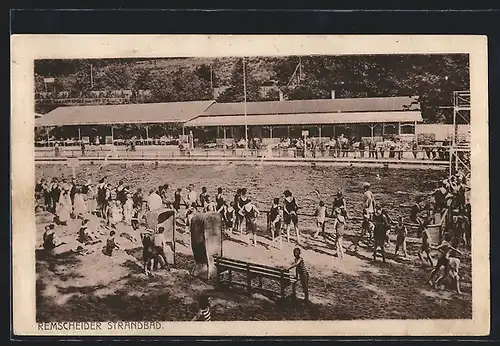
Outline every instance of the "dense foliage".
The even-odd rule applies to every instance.
[[[279,57],[245,58],[247,101],[278,100],[280,89],[287,99],[307,99],[330,98],[333,89],[337,98],[358,97],[406,96],[419,96],[425,122],[451,122],[451,110],[439,108],[451,105],[453,90],[469,90],[469,68],[468,55],[451,55],[382,55]],[[171,58],[165,59],[38,60],[35,64],[36,90],[38,94],[48,91],[51,96],[63,92],[73,97],[93,95],[98,92],[119,94],[130,102],[165,102],[214,99],[214,88],[221,88],[221,92],[216,95],[217,102],[243,102],[243,63],[241,58],[206,59],[198,58]],[[55,77],[55,82],[47,86],[44,82],[44,77]]]

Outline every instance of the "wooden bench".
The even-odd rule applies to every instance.
[[[260,292],[270,293],[281,299],[291,296],[292,300],[296,298],[296,286],[297,280],[295,276],[290,273],[290,270],[243,261],[224,257],[217,256],[215,259],[215,264],[217,272],[217,286],[220,287],[224,284],[230,286],[240,286],[245,287],[248,295],[251,296],[253,291]],[[279,286],[279,291],[263,287],[263,279],[267,279],[273,281],[278,282]],[[233,272],[244,273],[246,280],[243,282],[233,280]],[[258,279],[258,286],[251,285],[254,278]],[[286,295],[286,289],[291,286],[291,294]]]

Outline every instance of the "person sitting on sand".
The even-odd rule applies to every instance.
[[[296,277],[300,280],[301,284],[305,297],[304,301],[307,303],[309,300],[309,292],[308,288],[309,278],[309,274],[307,268],[303,259],[301,256],[301,252],[300,248],[296,247],[293,251],[294,258],[294,262],[291,266],[286,269],[290,270],[296,267]]]
[[[56,235],[54,230],[55,226],[54,224],[50,224],[45,227],[45,230],[43,236],[43,246],[44,250],[48,253],[52,253],[55,248],[63,244],[64,243],[60,242]]]
[[[120,202],[118,201],[111,201],[111,207],[109,208],[108,219],[108,225],[113,228],[116,228],[116,225],[121,221],[123,216],[121,211]]]
[[[429,249],[436,250],[441,254],[435,266],[430,275],[429,282],[430,285],[433,285],[433,281],[435,276],[443,266],[445,271],[445,276],[449,274],[449,262],[450,252],[455,252],[459,254],[463,254],[460,251],[451,245],[452,237],[450,233],[445,233],[444,239],[439,246],[435,247],[431,245]]]
[[[112,230],[109,235],[108,239],[107,239],[105,248],[104,249],[104,254],[108,256],[112,256],[114,250],[116,249],[120,249],[119,244],[116,242],[115,235],[116,234],[114,230]]]
[[[199,296],[198,303],[198,311],[197,315],[190,321],[211,321],[210,302],[209,298],[207,295],[203,294]]]
[[[89,220],[87,219],[83,219],[80,228],[78,232],[78,237],[77,239],[79,242],[84,244],[92,241],[93,239],[91,234],[89,230],[88,229]]]

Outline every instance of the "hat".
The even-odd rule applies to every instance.
[[[337,197],[341,197],[343,195],[342,191],[338,191],[337,193]]]
[[[364,182],[363,185],[363,187],[370,187],[371,186],[370,183],[366,182]]]

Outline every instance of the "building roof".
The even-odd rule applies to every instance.
[[[415,111],[420,110],[420,105],[415,97],[403,96],[397,97],[361,98],[301,100],[282,101],[246,102],[246,111],[247,115],[297,114],[328,113],[343,112],[341,113],[354,112],[400,111],[413,110]],[[245,103],[214,103],[202,116],[208,116],[245,115]]]
[[[183,123],[197,117],[201,114],[216,101],[211,100],[206,101],[198,101],[180,102],[160,103],[138,104],[114,105],[84,106],[60,107],[46,114],[41,118],[35,120],[35,126],[52,126],[75,125],[106,125],[131,123],[135,124],[158,123]]]
[[[252,126],[263,125],[273,125],[277,126],[290,125],[309,125],[358,123],[407,122],[422,121],[421,111],[394,111],[384,112],[378,111],[376,112],[352,112],[318,113],[282,114],[273,114],[251,115],[237,115],[201,116],[185,123],[185,126],[191,127],[206,126],[241,126],[245,124]]]

